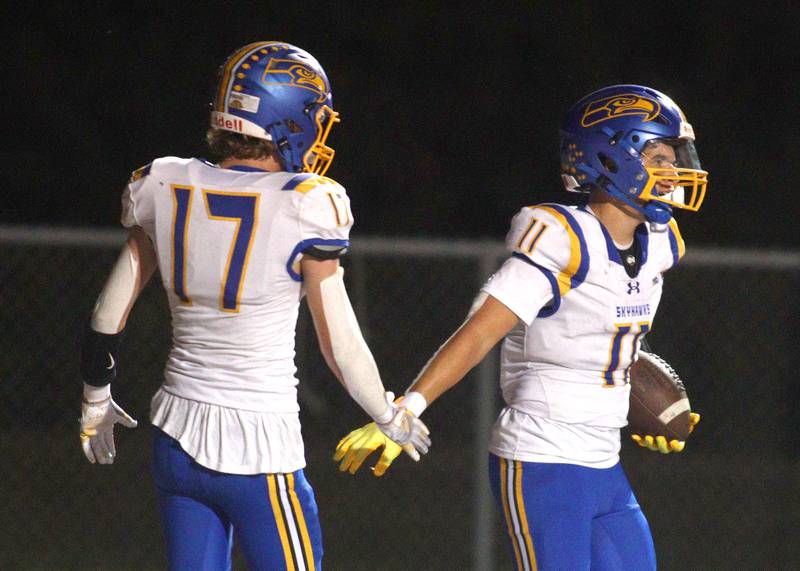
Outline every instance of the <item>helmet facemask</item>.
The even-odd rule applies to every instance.
[[[580,192],[602,191],[634,208],[652,223],[663,224],[671,220],[673,207],[697,212],[705,198],[708,174],[701,168],[694,145],[694,132],[680,108],[667,96],[653,89],[636,85],[614,85],[596,91],[579,100],[567,113],[561,128],[561,170],[564,187],[569,191]]]
[[[643,201],[657,201],[673,207],[697,212],[705,197],[708,173],[701,169],[699,159],[692,140],[684,139],[653,139],[646,144],[641,153],[643,167],[648,177],[645,185],[637,198]],[[674,154],[674,160],[657,151],[660,143],[662,149],[669,146]]]
[[[334,149],[326,145],[326,141],[333,126],[333,124],[340,121],[339,114],[327,105],[323,105],[317,109],[314,118],[316,129],[316,137],[309,149],[305,154],[303,158],[304,171],[321,175],[325,174],[333,160],[335,153]]]

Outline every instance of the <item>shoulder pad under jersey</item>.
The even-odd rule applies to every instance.
[[[334,231],[337,235],[344,231],[348,233],[353,224],[353,216],[351,211],[349,198],[344,187],[329,178],[316,175],[312,175],[290,189],[303,195],[300,204],[299,214],[304,235],[307,232]],[[294,178],[284,187],[293,185]]]
[[[678,264],[678,263],[685,253],[685,245],[679,229],[678,224],[675,218],[671,218],[668,223],[666,232],[669,245],[669,251],[668,260],[665,266],[665,271],[670,268]]]
[[[141,226],[145,223],[140,219],[141,213],[141,199],[138,195],[141,194],[146,178],[150,173],[153,165],[153,161],[133,171],[123,192],[121,200],[121,215],[120,220],[123,227],[128,228],[135,226]],[[137,203],[140,205],[137,209]]]
[[[589,265],[589,256],[586,242],[582,229],[573,213],[573,209],[557,204],[541,204],[522,208],[512,220],[511,228],[506,237],[506,245],[514,257],[520,258],[554,275],[558,283],[559,290],[562,296],[572,289],[576,288],[585,280]]]
[[[678,264],[685,252],[685,246],[676,220],[672,218],[665,224],[650,224],[649,229],[648,263],[654,263],[660,272],[665,272]]]
[[[282,190],[298,192],[304,194],[320,186],[327,187],[337,187],[343,191],[343,187],[331,178],[312,173],[299,173],[289,179],[284,185]]]
[[[294,280],[301,282],[302,278],[295,267],[297,256],[302,253],[323,259],[339,257],[346,251],[349,245],[349,232],[353,224],[353,217],[350,207],[350,201],[343,187],[331,179],[310,173],[302,173],[290,179],[283,187],[283,191],[292,191],[300,193],[297,203],[297,213],[300,231],[300,240],[294,248],[286,264],[287,271]]]

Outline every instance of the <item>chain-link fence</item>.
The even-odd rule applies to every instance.
[[[119,232],[65,231],[0,227],[0,456],[4,465],[0,486],[0,569],[162,569],[166,564],[154,493],[149,476],[149,399],[157,387],[170,340],[168,309],[157,275],[145,290],[129,321],[121,356],[121,377],[114,385],[115,398],[142,424],[135,430],[118,429],[118,458],[113,466],[90,466],[81,453],[78,437],[79,400],[78,353],[82,328],[124,237]],[[800,461],[797,360],[800,254],[691,250],[681,266],[667,276],[666,292],[649,343],[679,371],[703,420],[683,454],[665,457],[623,444],[623,462],[653,530],[661,569],[799,569],[794,542],[800,525]],[[298,324],[297,359],[308,477],[316,490],[323,528],[327,570],[513,569],[486,480],[485,432],[499,410],[496,352],[424,415],[434,440],[431,454],[416,466],[402,457],[380,480],[366,471],[354,477],[339,473],[330,458],[338,438],[367,420],[324,366],[305,310]],[[478,286],[505,257],[499,243],[367,239],[357,236],[345,263],[348,288],[387,387],[400,392],[465,315]],[[237,552],[235,569],[245,569]]]

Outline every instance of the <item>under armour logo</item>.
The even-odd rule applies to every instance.
[[[627,285],[628,285],[628,290],[627,292],[630,296],[633,292],[640,293],[640,285],[638,281],[629,281]]]

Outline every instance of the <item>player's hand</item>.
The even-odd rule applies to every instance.
[[[419,461],[420,453],[427,454],[431,442],[427,426],[418,418],[401,404],[397,405],[390,401],[393,397],[392,393],[387,393],[387,399],[393,410],[393,417],[387,423],[375,423],[381,432],[397,444],[415,461]]]
[[[690,421],[689,431],[690,435],[692,433],[697,425],[700,421],[700,414],[692,412],[690,412],[689,423]]]
[[[367,458],[375,451],[382,447],[384,448],[379,460],[373,468],[373,474],[377,477],[382,476],[396,458],[400,455],[403,450],[400,446],[387,437],[378,427],[374,421],[364,426],[351,432],[338,442],[333,459],[341,462],[339,468],[342,472],[347,471],[351,474],[355,474]]]
[[[681,452],[685,447],[685,441],[674,439],[669,441],[663,436],[642,435],[634,434],[630,436],[639,446],[652,451],[657,451],[663,454],[667,454],[673,452]],[[690,413],[689,422],[689,433],[691,434],[700,420],[700,415],[696,413]]]
[[[139,423],[131,417],[109,397],[99,402],[82,402],[82,412],[80,420],[80,438],[84,454],[91,463],[112,464],[116,453],[113,432],[114,424],[119,423],[128,428],[135,428]]]

